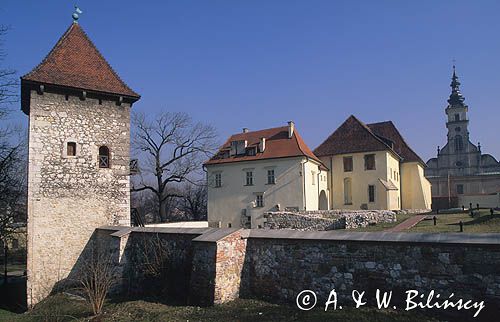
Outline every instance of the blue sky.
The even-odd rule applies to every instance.
[[[457,69],[469,109],[471,141],[482,143],[483,151],[500,158],[500,143],[498,139],[500,76],[500,1],[372,1],[212,0],[152,1],[84,0],[77,2],[84,12],[79,22],[99,49],[124,80],[143,97],[133,108],[152,114],[159,110],[186,111],[196,119],[215,125],[222,139],[244,127],[255,129],[284,125],[288,120],[295,120],[298,129],[310,147],[315,148],[352,113],[365,122],[392,120],[415,150],[425,159],[435,156],[437,145],[444,145],[446,138],[444,110],[449,93],[452,60],[456,59]],[[23,75],[39,63],[70,24],[74,1],[2,0],[0,4],[0,21],[12,27],[6,39],[5,47],[9,55],[5,63]],[[26,118],[18,111],[13,120],[26,123]]]

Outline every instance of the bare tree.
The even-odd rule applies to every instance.
[[[161,112],[152,119],[147,117],[143,114],[134,114],[132,121],[134,127],[133,146],[144,166],[141,163],[141,174],[134,179],[131,190],[136,192],[147,190],[152,192],[158,200],[158,213],[161,221],[167,221],[167,205],[172,198],[180,198],[184,197],[177,190],[176,185],[186,182],[195,182],[197,173],[202,169],[202,164],[213,151],[215,147],[216,133],[214,127],[201,123],[195,123],[186,113],[179,113]]]
[[[115,285],[116,281],[116,267],[110,255],[103,252],[92,252],[92,254],[83,262],[81,267],[80,267],[77,279],[86,295],[94,314],[97,315],[101,314],[104,304],[111,287]]]
[[[187,216],[194,220],[206,220],[207,216],[207,200],[208,202],[207,186],[206,184],[198,185],[194,185],[189,183],[184,186],[183,192],[183,196],[181,205],[181,209],[185,212]]]
[[[3,62],[6,54],[3,48],[3,38],[7,32],[8,28],[0,25],[0,243],[2,244],[4,252],[4,282],[7,282],[7,268],[8,240],[15,229],[14,225],[18,211],[18,204],[23,196],[25,165],[23,155],[23,146],[21,138],[16,136],[20,130],[4,125],[10,111],[10,105],[18,100],[17,90],[18,84],[14,71],[3,66]]]

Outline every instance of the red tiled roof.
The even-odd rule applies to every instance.
[[[318,156],[323,156],[344,154],[388,150],[393,152],[399,156],[403,162],[411,162],[416,161],[426,165],[417,154],[410,148],[394,125],[391,121],[370,124],[366,125],[354,116],[351,116],[322,143],[314,150],[314,154]]]
[[[366,125],[378,136],[390,140],[392,143],[392,148],[398,155],[402,157],[403,162],[420,162],[425,164],[423,160],[411,149],[395,126],[392,121],[388,121],[384,122],[374,123]]]
[[[216,155],[206,162],[205,165],[219,164],[244,161],[248,161],[288,157],[305,156],[310,158],[320,163],[323,168],[324,166],[321,162],[313,153],[305,143],[296,129],[294,129],[292,138],[288,139],[288,126],[279,127],[244,133],[234,134],[225,142]],[[256,147],[257,152],[261,137],[266,139],[264,152],[258,152],[254,155],[239,155],[222,157],[223,153],[229,151],[231,147],[231,142],[247,140],[247,148]]]
[[[116,94],[130,97],[137,100],[140,96],[126,85],[108,63],[82,29],[77,23],[73,23],[59,40],[43,61],[30,72],[20,78],[24,81],[27,81],[75,88],[112,94]]]

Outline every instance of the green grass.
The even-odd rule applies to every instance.
[[[117,303],[107,303],[101,316],[93,319],[92,315],[84,301],[72,299],[63,295],[57,295],[49,298],[39,304],[29,313],[17,315],[0,310],[0,321],[24,322],[39,321],[92,321],[178,321],[202,321],[211,322],[234,321],[247,322],[264,321],[348,321],[358,322],[369,321],[416,321],[420,322],[427,321],[437,321],[414,312],[379,310],[371,308],[363,308],[359,309],[349,308],[341,310],[325,312],[321,310],[301,311],[296,308],[283,305],[277,305],[255,300],[238,300],[225,304],[204,308],[189,306],[169,306],[164,304],[144,301],[132,301]]]
[[[408,230],[410,232],[460,232],[459,222],[463,221],[463,229],[465,233],[489,233],[500,232],[500,214],[490,214],[489,210],[481,210],[479,212],[480,216],[470,217],[469,213],[447,214],[435,215],[437,218],[437,224],[435,227],[432,220],[424,220]]]
[[[414,215],[408,214],[400,214],[396,215],[396,222],[388,223],[379,223],[375,225],[353,229],[352,229],[348,231],[365,232],[371,232],[387,230],[387,229],[392,228],[404,221],[413,216]]]

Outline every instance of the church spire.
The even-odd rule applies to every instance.
[[[453,66],[453,70],[452,81],[450,85],[452,91],[448,100],[448,102],[451,106],[455,106],[459,105],[460,106],[464,106],[464,101],[465,99],[461,93],[460,88],[459,89],[460,83],[456,74],[456,68],[454,64]]]

